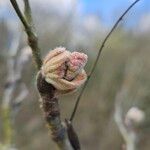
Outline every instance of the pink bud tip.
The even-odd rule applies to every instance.
[[[70,58],[68,64],[68,65],[70,68],[70,69],[75,71],[76,70],[80,68],[84,68],[84,67],[87,62],[88,56],[86,54],[77,52],[73,52],[72,54],[71,52]]]

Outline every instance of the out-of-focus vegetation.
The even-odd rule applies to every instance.
[[[150,113],[150,77],[149,73],[150,69],[150,45],[149,41],[150,37],[150,32],[143,34],[134,33],[137,30],[127,30],[125,27],[121,26],[118,30],[114,32],[111,38],[105,47],[95,71],[83,96],[75,119],[74,125],[79,136],[83,149],[88,150],[96,150],[100,149],[105,150],[120,150],[124,142],[114,120],[114,106],[116,95],[117,95],[124,83],[129,91],[124,99],[122,108],[125,114],[131,106],[137,106],[145,112],[146,116],[145,122],[137,132],[138,132],[140,139],[139,146],[141,150],[150,150],[150,117],[149,119]],[[88,54],[89,58],[88,64],[86,68],[87,73],[96,56],[102,39],[103,39],[107,29],[99,25],[97,28],[92,29],[88,26],[88,22],[81,24],[71,15],[65,17],[58,14],[52,14],[47,15],[36,10],[34,15],[39,37],[40,47],[41,47],[43,56],[50,50],[58,46],[64,46],[68,49],[82,51]],[[20,111],[17,115],[15,120],[14,127],[15,133],[14,142],[20,150],[41,150],[56,149],[56,145],[52,141],[49,136],[39,105],[39,98],[35,86],[35,75],[36,71],[31,61],[24,71],[23,78],[24,83],[28,86],[29,93],[28,97],[24,100]],[[0,22],[0,69],[0,97],[2,97],[5,89],[4,87],[6,75],[6,61],[8,52],[7,47],[9,36],[9,30],[6,25],[4,20]],[[69,118],[79,91],[69,95],[64,95],[60,100],[61,108],[63,117]],[[19,44],[21,49],[26,43],[24,33]],[[0,140],[3,141],[3,133],[1,129],[0,134]],[[2,120],[0,120],[0,127],[2,130]]]

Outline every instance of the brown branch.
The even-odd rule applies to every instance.
[[[60,111],[58,102],[58,98],[56,94],[57,90],[50,84],[46,82],[44,77],[42,75],[40,71],[37,76],[37,88],[40,94],[41,98],[41,109],[42,107],[44,114],[46,122],[47,120],[47,125],[48,127],[51,131],[52,138],[56,143],[61,150],[73,150],[73,149],[68,138],[67,131],[66,127],[65,126],[62,122],[60,118]]]
[[[24,26],[26,32],[28,37],[28,43],[30,46],[32,50],[33,58],[33,59],[38,70],[40,70],[42,63],[41,57],[40,54],[40,50],[38,44],[38,40],[35,30],[32,20],[32,18],[30,6],[29,1],[24,0],[25,8],[25,17],[22,13],[16,1],[17,0],[10,0],[11,3],[13,7],[21,21]]]
[[[70,120],[72,122],[75,116],[79,103],[84,92],[87,86],[90,79],[94,72],[96,67],[102,51],[106,43],[110,36],[116,28],[120,22],[123,18],[136,3],[140,1],[141,0],[137,0],[131,4],[119,18],[114,25],[103,41],[99,50],[95,61],[89,74],[87,80],[84,85],[83,88],[82,88],[80,93],[78,97],[77,98],[73,111],[71,115]]]

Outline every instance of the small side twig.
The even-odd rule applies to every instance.
[[[24,0],[24,13],[26,17],[26,18],[28,21],[28,23],[29,21],[32,25],[33,23],[32,15],[30,14],[32,14],[31,9],[29,2],[29,0]]]
[[[28,37],[28,43],[30,46],[32,50],[33,57],[35,64],[36,65],[38,70],[40,70],[42,63],[41,57],[40,54],[40,50],[38,44],[38,40],[35,30],[32,19],[31,11],[29,2],[28,0],[24,0],[25,8],[25,14],[23,15],[16,1],[17,0],[10,0],[11,3],[13,7],[21,21],[24,26],[26,32]]]
[[[72,122],[75,116],[79,103],[84,92],[87,86],[90,79],[94,72],[99,59],[102,51],[107,41],[112,33],[116,28],[120,22],[123,18],[136,3],[140,1],[141,0],[137,0],[131,4],[119,18],[114,25],[103,41],[99,50],[95,61],[89,74],[87,80],[82,88],[80,93],[78,97],[77,98],[73,111],[71,115],[70,120]]]

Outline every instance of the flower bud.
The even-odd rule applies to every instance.
[[[86,81],[87,77],[87,76],[84,70],[84,66],[86,65],[87,61],[87,55],[77,52],[72,52],[72,53],[68,51],[65,48],[59,47],[49,52],[45,59],[44,58],[42,69],[41,67],[42,74],[45,78],[46,81],[54,86],[59,92],[64,93],[65,93],[76,90],[79,87]]]

